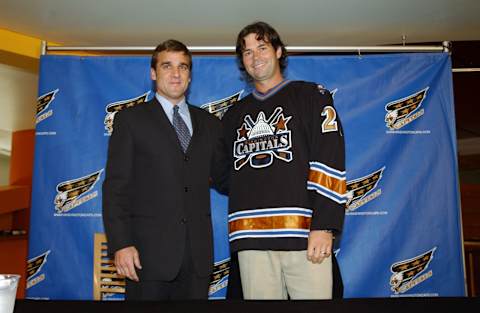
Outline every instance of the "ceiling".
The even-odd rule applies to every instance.
[[[404,35],[407,43],[470,40],[480,40],[480,1],[474,0],[318,0],[133,0],[0,0],[0,27],[12,31],[65,45],[154,46],[165,39],[174,38],[184,41],[187,45],[230,46],[234,45],[236,35],[243,26],[257,20],[262,20],[271,24],[279,31],[287,45],[375,45],[401,43]]]

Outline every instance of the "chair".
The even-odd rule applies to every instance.
[[[120,300],[124,299],[125,289],[125,277],[117,274],[116,268],[113,261],[108,257],[107,248],[107,241],[104,233],[94,233],[94,250],[93,291],[94,300]]]

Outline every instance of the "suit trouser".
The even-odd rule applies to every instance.
[[[199,276],[194,269],[193,259],[191,253],[190,243],[187,235],[183,260],[178,275],[171,281],[143,280],[139,282],[135,282],[127,279],[126,290],[126,300],[176,300],[199,299],[207,299],[210,279],[210,276]],[[161,261],[159,258],[157,266],[161,266]]]
[[[266,251],[247,250],[238,252],[238,255],[244,299],[284,300],[289,299],[332,299],[332,257],[325,258],[320,264],[314,264],[307,260],[307,251]]]

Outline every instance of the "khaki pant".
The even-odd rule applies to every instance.
[[[244,299],[257,299],[272,300],[295,299],[332,299],[332,256],[325,259],[319,264],[314,264],[307,260],[307,251],[268,251],[246,250],[238,252],[241,280]]]

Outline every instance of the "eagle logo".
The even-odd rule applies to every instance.
[[[107,105],[105,109],[106,113],[107,113],[104,120],[104,124],[108,135],[111,135],[113,131],[113,126],[115,115],[118,112],[126,108],[132,107],[146,102],[150,91],[149,91],[137,97],[125,100],[114,102]]]
[[[36,114],[38,115],[46,111],[50,104],[55,98],[55,96],[59,90],[60,89],[56,89],[56,90],[51,91],[37,98],[37,107]]]
[[[385,119],[386,125],[389,129],[394,130],[398,129],[412,121],[407,121],[407,119],[412,116],[413,112],[417,111],[426,97],[427,91],[430,87],[427,87],[413,94],[401,99],[390,102],[384,107],[387,112]],[[418,118],[423,112],[416,117],[414,119]]]
[[[417,284],[412,284],[408,287],[408,283],[413,282],[421,273],[427,269],[429,264],[433,258],[433,255],[437,247],[434,248],[413,258],[405,260],[395,263],[391,266],[391,271],[393,274],[390,279],[391,290],[397,293],[403,293]]]
[[[210,113],[215,115],[217,118],[221,119],[230,107],[234,105],[240,98],[242,93],[243,93],[243,90],[240,91],[232,95],[225,98],[204,104],[200,106],[203,109]]]
[[[30,259],[27,262],[27,280],[29,280],[38,273],[39,273],[41,269],[46,262],[47,260],[47,256],[49,255],[50,251],[51,250],[49,250],[44,253],[40,255]]]
[[[49,106],[55,98],[55,96],[59,90],[60,89],[58,89],[48,92],[37,98],[36,116],[36,120],[35,123],[37,124],[53,115],[53,111],[52,109],[48,110]]]
[[[379,182],[382,177],[385,166],[380,169],[360,178],[354,180],[348,181],[346,187],[348,200],[346,205],[348,209],[354,209],[361,205],[360,202],[369,194],[376,188]]]
[[[83,177],[63,182],[57,185],[57,194],[54,200],[55,208],[57,213],[63,213],[68,211],[75,207],[75,200],[79,197],[87,192],[92,189],[95,184],[99,179],[103,169]]]
[[[210,279],[209,291],[209,295],[213,294],[219,290],[227,286],[229,273],[230,269],[230,259],[228,258],[214,264],[214,267],[213,272]]]

